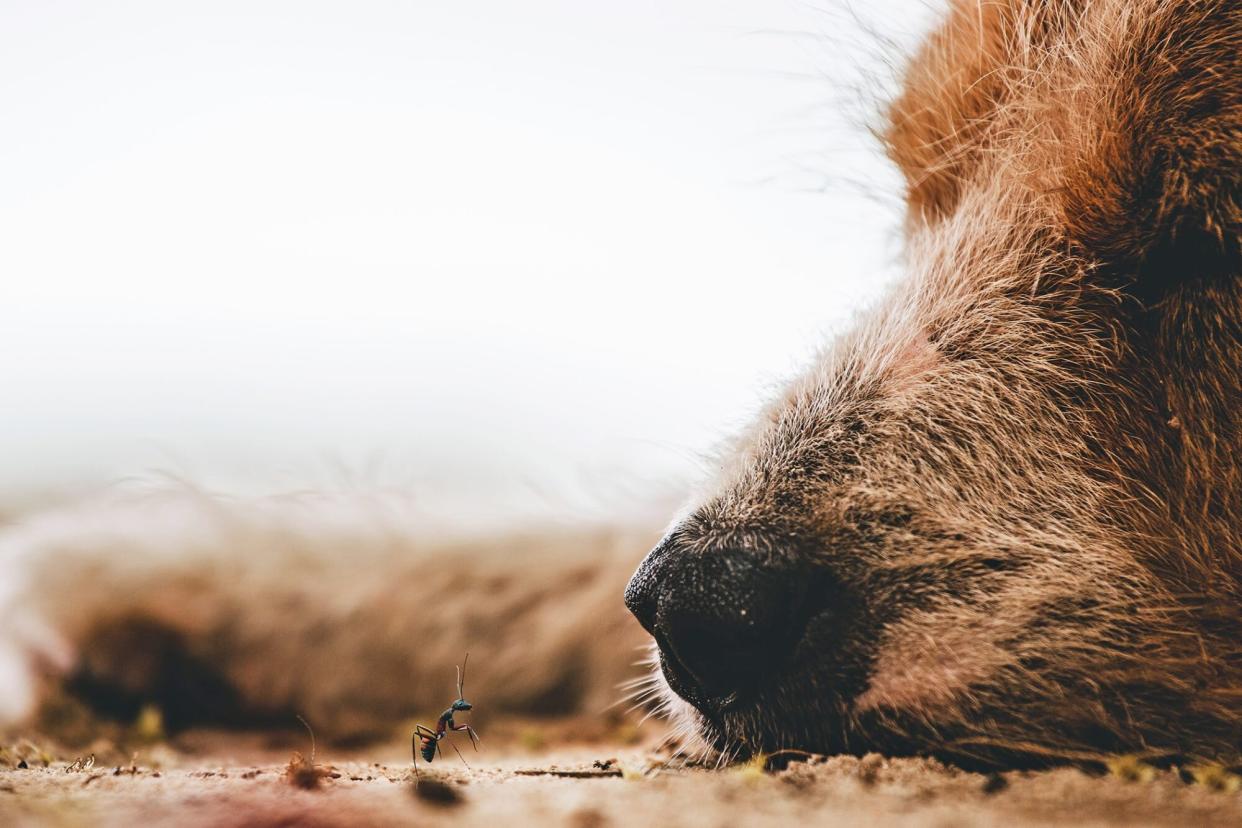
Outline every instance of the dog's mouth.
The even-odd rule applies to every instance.
[[[797,641],[778,657],[766,662],[746,662],[741,653],[733,660],[728,652],[720,653],[720,657],[734,662],[725,674],[730,679],[727,684],[707,681],[693,665],[679,654],[679,647],[693,646],[693,641],[682,638],[675,644],[657,632],[654,636],[658,647],[660,668],[669,687],[679,696],[709,718],[719,718],[727,714],[740,714],[765,704],[776,696],[797,695],[783,693],[782,688],[813,684],[809,674],[833,662],[835,653],[840,648],[839,607],[822,606],[799,622],[803,629]],[[842,691],[857,692],[856,682],[844,675],[826,689],[834,695]]]
[[[726,713],[737,711],[754,704],[759,689],[752,684],[716,692],[708,692],[690,667],[679,658],[675,649],[657,636],[660,669],[670,689],[710,719],[717,719]]]
[[[851,749],[857,738],[848,736],[851,702],[865,692],[873,666],[874,647],[868,647],[859,630],[844,631],[842,605],[839,600],[820,603],[809,613],[796,644],[779,662],[740,670],[735,675],[743,679],[726,687],[705,686],[688,663],[679,656],[676,645],[655,634],[660,670],[670,690],[696,710],[701,722],[698,735],[721,755],[744,756],[754,752],[797,749],[829,754]]]

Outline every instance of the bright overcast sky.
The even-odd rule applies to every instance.
[[[891,196],[896,179],[862,135],[856,94],[877,44],[838,3],[697,0],[629,2],[291,2],[13,2],[0,4],[0,383],[0,489],[7,494],[100,483],[160,468],[226,491],[265,491],[323,482],[337,462],[367,480],[480,499],[513,493],[673,484],[694,472],[698,456],[745,419],[772,383],[789,374],[894,272],[896,202],[865,198],[863,188]],[[855,3],[876,29],[907,43],[930,16],[921,2]]]

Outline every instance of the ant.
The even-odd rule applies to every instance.
[[[472,704],[464,698],[464,688],[465,670],[469,654],[467,653],[462,665],[457,670],[457,698],[440,716],[434,730],[421,724],[416,724],[412,737],[412,750],[415,774],[417,780],[418,774],[417,758],[420,751],[425,762],[431,763],[440,749],[439,743],[447,734],[449,730],[467,733],[476,751],[479,738],[477,734],[469,724],[454,724],[454,713],[472,710]],[[450,743],[465,765],[470,767],[454,743]]]

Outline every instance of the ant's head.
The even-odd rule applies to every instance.
[[[462,665],[457,668],[457,700],[452,703],[451,709],[455,711],[467,711],[472,709],[472,704],[465,700],[464,695],[465,668],[468,661],[469,653],[467,653]]]

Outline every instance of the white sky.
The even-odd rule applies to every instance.
[[[856,123],[856,89],[877,45],[834,0],[817,5],[769,0],[447,2],[0,2],[0,448],[0,493],[102,483],[158,468],[228,491],[253,492],[324,483],[338,463],[366,480],[483,502],[517,493],[674,487],[697,467],[696,457],[746,418],[771,383],[787,375],[893,272],[897,207],[866,199],[847,179],[893,194],[896,175],[874,155]],[[856,3],[878,30],[908,43],[930,16],[919,0]]]

